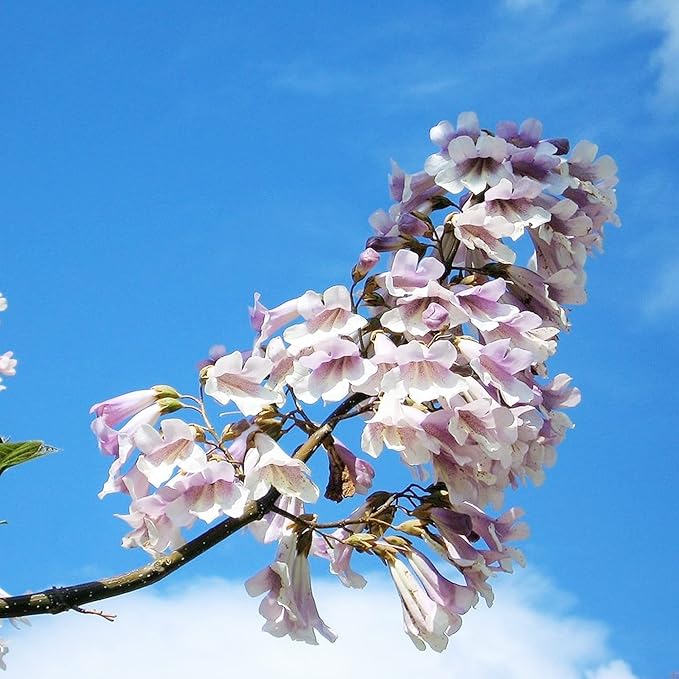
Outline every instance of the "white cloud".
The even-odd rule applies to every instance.
[[[485,679],[637,679],[627,664],[608,652],[605,625],[571,614],[563,596],[540,577],[516,575],[497,586],[497,602],[491,610],[482,606],[466,615],[462,631],[454,636],[446,653],[418,652],[402,632],[400,607],[389,583],[372,576],[367,591],[353,592],[323,581],[315,586],[321,615],[341,634],[338,643],[310,647],[261,633],[256,603],[244,594],[242,584],[219,580],[201,581],[180,590],[141,592],[104,603],[106,610],[119,614],[113,625],[98,618],[74,613],[35,621],[32,629],[12,634],[8,679],[14,676],[35,679],[70,679],[75,676],[118,679],[122,676],[161,676],[165,679],[207,676],[233,676],[290,678],[309,675],[309,669],[325,679],[379,676],[400,677],[427,676]]]
[[[674,0],[636,0],[631,5],[633,15],[641,21],[660,29],[663,35],[660,45],[652,54],[651,63],[658,71],[657,98],[660,102],[674,106],[679,105],[679,4]]]
[[[615,660],[592,672],[586,672],[586,679],[635,679],[635,676],[632,672],[627,664],[619,660]]]

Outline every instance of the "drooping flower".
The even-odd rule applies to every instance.
[[[284,535],[288,535],[292,531],[293,524],[291,520],[279,513],[272,511],[265,515],[261,520],[253,522],[249,526],[250,530],[257,540],[263,543],[268,544],[272,542],[278,542]],[[275,503],[275,507],[284,511],[289,515],[298,516],[304,513],[304,504],[299,498],[286,495],[281,495]]]
[[[423,652],[427,646],[438,652],[444,651],[448,643],[448,636],[458,629],[451,625],[451,619],[442,606],[429,596],[426,590],[401,560],[395,557],[385,560],[401,601],[405,631],[416,647]]]
[[[299,545],[297,535],[292,532],[281,538],[275,561],[245,582],[246,592],[253,597],[266,594],[258,609],[266,621],[262,629],[276,637],[289,636],[291,639],[317,645],[316,631],[332,643],[337,639],[336,633],[324,623],[319,614],[313,595],[307,555]]]

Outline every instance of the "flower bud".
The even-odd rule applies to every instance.
[[[376,537],[370,534],[352,534],[344,539],[343,543],[359,551],[364,551],[372,549],[375,545]]]
[[[258,426],[260,430],[267,434],[272,438],[276,440],[280,437],[282,426],[282,422],[279,411],[275,405],[265,405],[254,418],[254,424]]]
[[[174,412],[183,408],[185,406],[178,399],[174,398],[166,397],[168,398],[161,398],[157,400],[157,404],[160,409],[160,414],[163,415],[168,414]]]
[[[172,398],[176,399],[180,396],[178,392],[172,387],[168,385],[156,385],[152,387],[152,390],[156,392],[158,399],[165,398]]]
[[[387,543],[395,547],[404,549],[410,551],[412,546],[410,542],[406,539],[399,536],[390,535],[384,538]]]
[[[352,271],[352,280],[356,283],[363,279],[367,274],[379,262],[380,256],[378,252],[372,248],[368,247],[359,255],[358,261]]]

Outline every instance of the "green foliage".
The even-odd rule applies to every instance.
[[[9,468],[17,465],[43,456],[56,450],[55,448],[47,445],[41,441],[32,441],[14,442],[0,438],[0,475],[4,473]]]

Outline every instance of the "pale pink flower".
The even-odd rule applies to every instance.
[[[380,254],[372,248],[368,247],[361,252],[357,262],[352,271],[352,276],[353,280],[359,281],[367,275],[377,264],[380,258]]]
[[[544,320],[546,324],[555,326],[561,329],[567,329],[569,325],[564,309],[555,301],[550,298],[548,289],[543,277],[534,271],[530,269],[513,265],[499,264],[491,269],[506,279],[510,281],[509,293],[521,304],[523,308],[534,312]]]
[[[286,398],[282,394],[260,384],[269,374],[273,365],[269,359],[253,355],[244,362],[241,352],[236,351],[217,360],[215,364],[206,368],[205,393],[224,405],[232,401],[245,416],[255,415],[266,405],[275,403],[281,406]]]
[[[424,588],[402,561],[393,557],[386,561],[391,576],[402,604],[404,627],[407,634],[419,650],[425,650],[427,645],[435,651],[442,652],[448,646],[448,636],[457,630],[451,628],[451,619],[442,606],[432,599]]]
[[[455,327],[469,320],[467,312],[463,309],[459,299],[455,294],[435,281],[430,281],[425,287],[414,289],[397,300],[397,306],[384,313],[380,318],[380,322],[383,327],[396,333],[403,333],[416,337],[424,337],[433,331],[432,324],[439,329],[445,327]],[[431,320],[435,313],[436,321]]]
[[[536,363],[544,362],[555,353],[557,344],[555,337],[559,332],[558,328],[543,325],[543,321],[537,314],[527,311],[523,311],[512,318],[498,322],[497,327],[482,333],[484,340],[488,343],[501,339],[509,339],[513,346],[532,352]]]
[[[400,400],[392,396],[385,395],[379,402],[378,410],[371,419],[367,421],[362,433],[361,446],[364,451],[373,457],[377,457],[385,446],[400,453],[404,462],[409,465],[427,464],[431,459],[433,445],[423,428],[422,423],[426,414],[414,407],[402,404]]]
[[[459,350],[469,361],[470,366],[479,377],[484,385],[496,387],[505,401],[510,406],[519,403],[529,403],[535,398],[535,394],[529,385],[515,376],[521,373],[533,363],[534,358],[531,352],[517,348],[512,348],[510,339],[497,340],[486,345],[482,345],[471,340],[462,339],[458,343]]]
[[[125,515],[116,514],[114,515],[129,524],[133,530],[122,539],[122,547],[127,548],[140,547],[156,558],[169,549],[175,549],[185,543],[181,534],[180,529],[166,514],[167,504],[164,498],[157,494],[136,499],[131,503],[129,514]]]
[[[155,425],[163,412],[162,406],[156,402],[134,415],[119,431],[113,429],[103,421],[103,417],[97,417],[92,423],[91,428],[98,440],[99,447],[102,452],[115,457],[110,467],[108,478],[98,496],[101,500],[105,495],[115,492],[127,492],[120,478],[120,470],[127,462],[135,447],[133,436],[137,429],[145,424]]]
[[[553,410],[566,407],[574,407],[580,403],[581,397],[580,391],[577,387],[571,386],[572,377],[564,373],[560,373],[553,378],[547,385],[540,387],[542,395],[542,404],[549,410]]]
[[[225,461],[212,461],[199,471],[189,474],[175,476],[161,493],[168,501],[164,512],[177,525],[183,526],[192,525],[195,516],[209,524],[221,515],[236,517],[241,515],[249,498],[249,493],[240,481],[236,478],[233,465]]]
[[[589,236],[593,230],[593,224],[591,218],[584,213],[573,200],[567,199],[558,200],[548,196],[543,196],[540,201],[550,212],[550,220],[538,228],[538,235],[543,241],[550,243],[555,232],[567,238],[580,240],[584,243],[589,242]]]
[[[291,520],[280,514],[272,511],[267,514],[260,520],[249,524],[249,528],[257,540],[265,544],[273,542],[278,542],[283,536],[287,535],[291,532],[293,524]],[[281,495],[275,503],[275,506],[294,516],[298,516],[304,513],[304,504],[299,498],[286,495]]]
[[[257,574],[245,582],[246,592],[253,597],[266,594],[258,609],[266,621],[262,629],[276,637],[289,636],[294,640],[304,641],[310,644],[317,645],[316,631],[333,643],[337,638],[336,633],[324,623],[320,616],[312,593],[310,573],[307,556],[299,551],[295,532],[281,538],[275,561]]]
[[[302,348],[316,345],[321,340],[346,336],[350,336],[365,326],[368,321],[360,315],[353,313],[351,297],[346,287],[342,286],[333,286],[324,292],[322,296],[315,292],[309,291],[299,299],[298,308],[302,317],[306,319],[305,323],[292,326],[286,329],[283,334],[285,341],[298,348]]]
[[[515,147],[520,148],[535,146],[540,142],[543,130],[543,126],[540,120],[529,118],[522,122],[519,127],[514,121],[503,120],[499,122],[496,127],[497,136],[502,138]]]
[[[390,271],[381,277],[388,292],[395,297],[403,296],[414,289],[426,287],[428,283],[442,277],[446,268],[441,262],[432,257],[425,257],[420,260],[416,253],[405,248],[397,252],[391,265]]]
[[[471,587],[454,583],[442,576],[429,559],[421,552],[413,548],[406,555],[413,570],[423,585],[429,597],[443,608],[449,619],[449,633],[457,631],[460,627],[462,622],[460,616],[468,612],[478,601],[478,593]]]
[[[300,315],[298,307],[299,298],[292,299],[272,309],[267,308],[260,302],[261,296],[257,291],[254,295],[254,306],[249,308],[250,321],[252,327],[258,334],[255,344],[256,350],[261,345],[265,343],[275,332],[289,323]]]
[[[501,406],[489,397],[476,399],[468,403],[464,402],[460,405],[452,405],[450,412],[449,430],[459,444],[465,444],[469,438],[481,447],[490,458],[499,460],[504,467],[508,468],[512,461],[512,445],[517,439],[517,422],[509,409]]]
[[[147,424],[141,425],[134,433],[132,437],[135,445],[143,454],[137,461],[136,465],[154,486],[158,487],[170,478],[177,465],[182,471],[191,473],[203,470],[207,464],[207,457],[205,452],[195,441],[196,433],[195,429],[179,419],[166,419],[161,424],[162,435],[153,427]]]
[[[503,279],[499,278],[483,284],[470,287],[464,286],[456,286],[455,291],[459,304],[468,315],[472,324],[480,330],[485,331],[495,329],[499,322],[508,320],[517,315],[519,311],[514,305],[498,302],[506,290],[506,284]]]
[[[159,386],[148,389],[130,392],[93,405],[90,409],[90,414],[95,414],[103,422],[111,427],[136,414],[154,403],[161,398],[166,397],[177,398],[178,394],[174,389]]]
[[[245,487],[252,493],[252,499],[262,498],[272,486],[282,494],[295,497],[305,502],[315,502],[318,498],[320,493],[318,488],[310,479],[310,469],[302,462],[286,454],[274,439],[263,433],[254,434],[254,446],[248,450],[244,461]]]
[[[307,375],[296,380],[293,385],[295,395],[305,403],[315,403],[320,397],[326,402],[340,401],[348,395],[352,388],[366,381],[377,372],[377,367],[368,360],[361,357],[358,346],[350,340],[336,338],[323,340],[317,343],[313,353],[298,359],[298,363],[309,371]]]
[[[407,395],[420,403],[441,398],[449,398],[467,388],[464,380],[450,369],[458,355],[450,341],[436,340],[428,347],[414,340],[396,348],[396,355],[398,366],[385,375],[382,385],[385,391],[395,390],[395,394]]]
[[[542,194],[542,185],[526,176],[514,181],[504,178],[486,192],[483,204],[488,218],[501,218],[514,228],[510,236],[514,241],[523,234],[524,228],[535,228],[548,222],[551,216],[550,212],[536,203],[535,199]]]
[[[356,589],[362,589],[368,583],[363,576],[352,569],[350,561],[354,551],[353,547],[342,542],[358,531],[362,530],[364,524],[353,524],[352,530],[342,527],[335,530],[327,540],[315,533],[312,544],[312,551],[314,555],[328,560],[330,573],[337,576],[341,583],[346,587]],[[359,517],[365,510],[365,506],[363,505],[351,514],[349,518]]]
[[[548,287],[550,297],[560,304],[582,304],[586,302],[586,294],[585,290],[586,276],[584,269],[587,253],[585,246],[574,239],[570,239],[558,232],[553,232],[549,242],[544,241],[532,230],[530,234],[534,244],[535,252],[528,265],[541,275]]]
[[[387,334],[381,332],[377,332],[372,334],[372,340],[368,346],[369,361],[376,368],[376,372],[371,375],[366,379],[359,382],[356,385],[357,390],[363,393],[371,395],[377,395],[381,390],[381,385],[382,379],[387,372],[396,366],[396,346]]]
[[[460,213],[454,215],[453,220],[455,236],[466,246],[471,250],[478,248],[484,252],[495,261],[507,263],[514,263],[516,256],[515,252],[501,241],[503,237],[513,237],[516,233],[515,226],[502,217],[489,216],[486,211],[485,206],[481,203],[465,209]],[[441,238],[443,234],[441,229]]]

